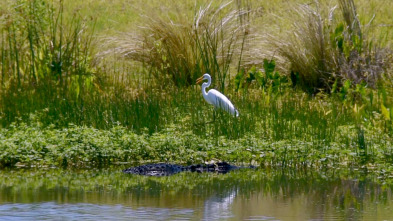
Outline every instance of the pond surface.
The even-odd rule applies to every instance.
[[[26,169],[0,170],[0,220],[156,220],[393,220],[393,203],[392,186],[374,182],[379,179],[371,177],[364,173],[349,171],[326,171],[322,173],[313,173],[306,171],[281,171],[263,169],[234,171],[227,174],[199,174],[186,172],[167,177],[150,177],[122,174],[120,168],[96,170]]]

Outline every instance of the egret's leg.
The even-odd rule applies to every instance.
[[[216,115],[216,111],[214,108],[213,113],[213,120],[211,121],[206,122],[206,124],[214,123],[215,121]]]
[[[198,123],[194,123],[194,126],[201,126],[199,125],[214,123],[215,121],[216,109],[214,109],[213,112],[213,120],[211,121],[204,122]]]

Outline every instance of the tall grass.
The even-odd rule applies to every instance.
[[[73,18],[65,20],[63,16],[62,1],[55,7],[42,0],[35,0],[33,1],[17,1],[6,17],[6,24],[3,28],[2,45],[2,55],[4,62],[2,62],[2,73],[4,77],[4,83],[8,85],[12,82],[17,81],[19,85],[31,83],[36,84],[46,80],[53,80],[59,82],[63,88],[71,87],[71,82],[73,82],[75,76],[91,75],[87,67],[91,57],[92,38],[91,33],[85,21],[76,13]]]
[[[385,60],[388,50],[381,48],[382,44],[367,36],[367,28],[361,24],[355,4],[353,0],[338,0],[338,6],[330,8],[321,4],[317,0],[313,4],[301,5],[297,6],[293,11],[295,17],[291,20],[292,26],[291,30],[285,33],[286,36],[279,36],[273,35],[270,40],[280,56],[286,61],[290,63],[288,70],[294,83],[310,93],[315,93],[322,90],[323,91],[331,92],[334,88],[334,84],[342,85],[345,80],[350,80],[354,85],[363,83],[370,87],[375,87],[378,81],[388,69],[390,62]]]
[[[94,86],[95,78],[94,71],[91,67],[93,47],[92,27],[87,27],[87,22],[75,12],[74,17],[65,19],[63,15],[63,6],[61,0],[59,5],[53,5],[44,0],[22,1],[13,2],[14,6],[6,12],[5,23],[2,27],[1,46],[1,87],[2,117],[12,121],[23,113],[32,112],[46,108],[51,105],[55,106],[64,103],[79,103],[81,94],[88,93]]]
[[[240,26],[239,20],[246,12],[241,9],[234,9],[234,4],[228,3],[217,6],[211,3],[197,8],[192,18],[180,12],[170,17],[165,15],[160,15],[153,17],[147,15],[143,16],[144,22],[139,29],[139,33],[130,33],[110,39],[110,43],[115,43],[116,47],[115,51],[132,60],[138,61],[148,66],[151,73],[155,78],[161,82],[165,82],[169,80],[177,86],[189,86],[194,84],[196,78],[206,73],[210,73],[213,77],[213,80],[220,89],[224,90],[227,78],[230,70],[230,66],[237,58],[242,49],[240,46],[246,35],[241,27],[247,25],[243,22]]]

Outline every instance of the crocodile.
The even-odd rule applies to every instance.
[[[214,172],[224,174],[230,171],[242,168],[255,168],[254,166],[244,167],[240,167],[230,164],[226,162],[217,162],[219,163],[205,164],[196,164],[188,166],[184,166],[175,164],[162,163],[152,164],[148,164],[135,167],[128,168],[123,170],[124,173],[141,175],[150,176],[167,176],[176,174],[185,171],[196,172],[200,173],[205,172]]]

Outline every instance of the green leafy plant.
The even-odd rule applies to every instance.
[[[282,83],[286,82],[286,78],[280,75],[275,69],[276,65],[274,60],[270,60],[264,59],[263,65],[264,73],[259,70],[254,66],[249,69],[246,74],[243,68],[235,77],[234,82],[236,92],[240,89],[247,90],[251,83],[255,81],[259,87],[265,90],[270,90],[274,93],[279,92],[282,85]]]

